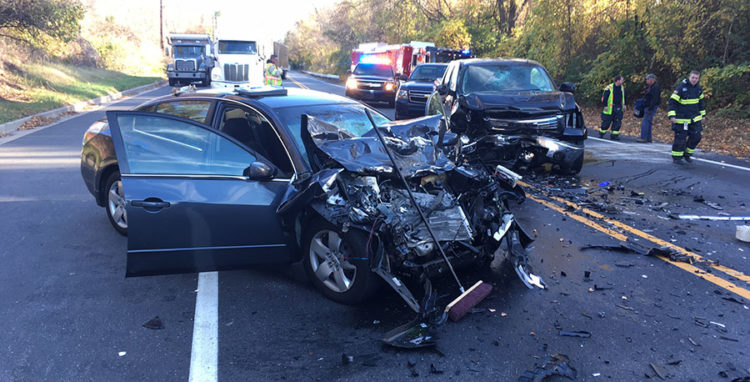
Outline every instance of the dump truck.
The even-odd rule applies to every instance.
[[[211,78],[210,74],[214,64],[213,48],[210,36],[206,34],[170,34],[168,37],[168,42],[171,46],[170,57],[170,61],[167,65],[167,75],[170,87],[183,83],[194,83],[198,82],[204,86],[209,86]]]

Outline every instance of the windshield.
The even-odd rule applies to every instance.
[[[174,46],[174,57],[199,57],[203,55],[204,51],[204,46]]]
[[[442,77],[448,65],[418,65],[409,78],[409,81],[422,81],[431,82]]]
[[[502,92],[506,91],[510,92],[529,91],[555,91],[553,83],[544,69],[536,65],[513,63],[510,64],[469,66],[463,74],[459,91],[462,94],[466,94],[478,92]]]
[[[374,64],[365,64],[359,63],[355,68],[353,74],[358,75],[363,75],[383,77],[394,78],[394,73],[390,65]]]
[[[257,54],[256,43],[253,41],[231,41],[224,40],[219,41],[218,54]]]
[[[346,130],[356,136],[362,136],[372,129],[372,125],[365,112],[365,107],[360,105],[353,104],[351,105],[330,105],[308,106],[293,107],[278,109],[276,111],[282,122],[294,136],[295,143],[302,154],[307,159],[304,145],[301,138],[301,115],[306,114],[312,116],[320,120]],[[378,126],[391,122],[388,119],[379,113],[370,109],[373,118]]]

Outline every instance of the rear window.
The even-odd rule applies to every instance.
[[[185,100],[181,101],[165,102],[157,105],[155,111],[156,112],[189,119],[200,123],[207,124],[207,120],[208,112],[211,106],[211,101],[199,100]]]
[[[409,78],[409,80],[414,81],[426,81],[431,82],[438,79],[442,78],[447,66],[443,65],[418,65]]]

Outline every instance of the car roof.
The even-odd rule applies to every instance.
[[[446,66],[449,64],[447,63],[422,63],[418,65],[417,66],[417,67],[424,66]]]
[[[470,66],[477,65],[490,65],[500,63],[510,63],[527,64],[531,64],[541,66],[543,66],[537,62],[533,60],[524,59],[516,58],[472,58],[470,59],[466,59],[456,60],[462,65]]]
[[[201,98],[229,99],[245,103],[253,100],[273,109],[290,107],[341,104],[357,104],[357,102],[345,97],[313,90],[294,88],[285,88],[287,95],[255,96],[238,95],[233,89],[227,89],[217,88],[215,89],[203,89],[191,92],[183,92],[176,95],[169,95],[157,98],[146,103],[145,105],[149,105],[170,100],[184,98],[188,99]]]

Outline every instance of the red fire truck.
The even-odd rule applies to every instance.
[[[386,64],[392,66],[395,74],[400,75],[402,74],[408,77],[415,66],[429,61],[429,56],[428,47],[434,47],[433,43],[413,41],[408,44],[389,45],[384,43],[364,43],[352,51],[351,71],[359,62],[369,63]]]

